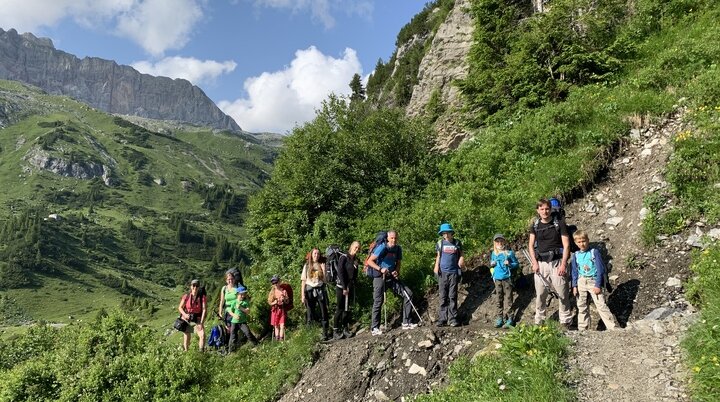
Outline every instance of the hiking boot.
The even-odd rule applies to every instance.
[[[444,321],[441,321],[439,320],[435,322],[435,325],[438,327],[444,327],[448,324]]]
[[[419,325],[415,323],[403,323],[402,325],[402,329],[404,330],[408,330],[416,328]]]
[[[567,331],[571,331],[575,329],[572,327],[572,323],[562,323],[561,326],[562,329]]]
[[[512,319],[507,319],[504,324],[503,327],[504,328],[509,329],[513,327],[515,325]]]
[[[455,320],[451,320],[449,324],[452,327],[459,327],[460,325],[460,323],[459,322]]]
[[[344,330],[343,331],[343,337],[346,339],[352,338],[354,335],[353,333],[346,329]]]
[[[504,322],[503,318],[501,317],[497,317],[494,324],[495,328],[499,328],[503,326]]]
[[[371,331],[371,335],[373,336],[377,336],[382,335],[382,330],[381,332],[380,328],[373,328]]]
[[[343,332],[342,332],[338,329],[334,329],[333,341],[334,340],[340,340],[344,338],[345,337]]]

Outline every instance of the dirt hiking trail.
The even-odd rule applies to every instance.
[[[612,292],[605,293],[608,305],[622,328],[614,331],[606,331],[591,303],[592,330],[566,332],[571,344],[566,377],[581,401],[688,401],[680,341],[688,327],[698,318],[696,312],[684,299],[682,284],[689,276],[688,264],[692,241],[683,236],[662,237],[657,248],[642,247],[643,198],[647,193],[669,191],[663,175],[672,147],[673,136],[685,128],[682,119],[683,109],[675,114],[656,122],[639,121],[631,131],[630,140],[621,146],[607,170],[586,193],[566,205],[567,221],[588,233],[592,246],[599,248],[608,267]],[[353,338],[319,345],[317,361],[302,374],[301,379],[278,400],[285,401],[404,401],[447,384],[448,366],[460,356],[473,356],[483,349],[497,347],[497,340],[505,331],[491,328],[494,319],[493,286],[484,258],[477,257],[470,262],[459,290],[459,312],[463,326],[456,328],[438,328],[428,323],[429,318],[435,319],[438,309],[437,292],[430,292],[426,302],[417,302],[426,324],[413,330],[393,329],[380,336],[371,336],[365,328]],[[519,322],[532,323],[534,311],[534,291],[531,285],[518,291],[514,305]],[[529,265],[518,252],[528,284],[532,283]],[[548,312],[552,319],[557,319],[557,301],[553,301]]]

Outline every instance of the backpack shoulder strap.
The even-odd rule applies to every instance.
[[[536,233],[540,222],[540,218],[538,217],[536,217],[533,223],[533,228]]]

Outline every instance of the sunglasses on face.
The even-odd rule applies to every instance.
[[[192,284],[191,287],[198,287],[198,285],[196,284]]]

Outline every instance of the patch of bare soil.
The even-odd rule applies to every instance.
[[[631,401],[686,400],[685,375],[679,342],[697,315],[684,299],[682,284],[689,276],[690,241],[686,241],[690,229],[682,236],[661,237],[659,246],[647,248],[642,245],[643,197],[652,192],[668,192],[668,185],[662,175],[672,148],[673,135],[684,129],[680,112],[657,123],[647,123],[631,131],[631,140],[622,147],[606,172],[590,190],[566,206],[568,223],[588,232],[592,246],[600,248],[608,269],[612,292],[605,292],[608,305],[623,329],[607,332],[591,306],[592,331],[568,331],[572,344],[568,362],[569,384],[576,388],[579,401]],[[318,361],[304,373],[297,385],[282,397],[281,401],[319,400],[326,401],[348,401],[405,400],[443,385],[447,380],[447,368],[458,356],[474,354],[505,331],[490,328],[495,316],[492,281],[484,257],[474,257],[463,276],[459,297],[460,328],[436,328],[428,323],[436,318],[439,302],[437,292],[431,292],[418,305],[426,325],[410,331],[396,329],[375,338],[365,331],[352,339],[321,345]],[[534,311],[534,292],[529,265],[518,252],[524,274],[513,305],[517,322],[532,323]],[[552,301],[548,311],[557,320],[557,301]],[[518,251],[525,244],[519,242],[514,249]]]
[[[447,382],[447,367],[460,356],[471,356],[493,339],[497,338],[501,333],[473,325],[458,328],[422,326],[411,330],[394,329],[380,336],[372,336],[365,330],[353,338],[320,345],[320,359],[305,372],[295,387],[283,396],[279,401],[376,401],[403,400],[409,395],[425,393]]]

